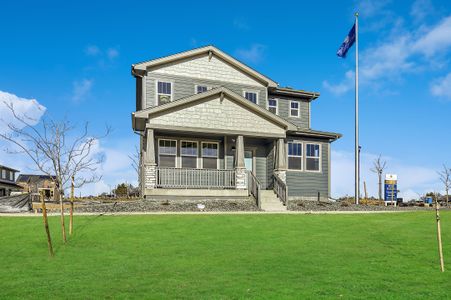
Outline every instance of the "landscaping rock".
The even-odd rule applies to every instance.
[[[259,210],[253,199],[239,200],[158,200],[150,200],[142,199],[140,200],[132,200],[103,203],[87,201],[76,202],[75,207],[75,212],[105,213],[118,212],[152,212],[157,211],[180,212],[184,211],[188,212],[209,211],[257,211]]]

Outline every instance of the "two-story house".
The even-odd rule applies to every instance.
[[[16,173],[20,171],[11,168],[6,166],[0,165],[0,197],[6,196],[10,196],[11,192],[21,191],[23,189],[18,185],[17,185],[15,181],[16,179]]]
[[[132,65],[132,74],[136,79],[136,112],[132,113],[132,126],[134,131],[140,134],[142,165],[141,179],[143,195],[147,198],[199,196],[203,198],[214,197],[245,197],[253,195],[260,207],[262,199],[277,198],[286,205],[289,199],[307,199],[328,198],[330,193],[330,161],[331,143],[339,138],[340,134],[310,129],[311,103],[319,97],[319,93],[280,87],[276,82],[213,46],[207,46]]]

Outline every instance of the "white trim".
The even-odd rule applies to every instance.
[[[268,98],[267,101],[267,107],[266,107],[269,112],[270,105],[269,107],[269,101],[271,100],[275,100],[276,102],[276,107],[275,105],[276,110],[276,113],[274,114],[279,115],[279,98],[271,97],[272,98]]]
[[[253,103],[253,102],[249,100],[245,97],[246,93],[255,93],[256,95],[256,102],[255,104],[259,105],[259,91],[250,89],[243,89],[243,94],[242,92],[243,98],[244,98],[249,101]]]
[[[204,169],[203,164],[203,159],[204,157],[202,151],[203,147],[203,144],[216,144],[217,146],[217,153],[216,157],[212,156],[205,156],[205,158],[216,158],[216,162],[217,168],[215,169],[220,169],[219,162],[219,150],[220,144],[219,142],[215,142],[201,141],[200,154],[200,158],[201,164],[200,168]]]
[[[185,156],[186,157],[196,157],[196,169],[199,168],[199,141],[193,140],[180,140],[180,145],[179,143],[180,150],[179,148],[180,158],[180,167],[183,168],[183,159],[181,159]],[[182,152],[182,144],[183,142],[194,143],[196,144],[196,155],[186,155],[188,154],[183,155]]]
[[[305,154],[304,158],[305,162],[305,169],[304,167],[305,172],[314,173],[322,173],[322,145],[321,143],[309,142],[305,142]],[[307,145],[318,145],[319,147],[318,153],[319,155],[318,157],[314,156],[309,156],[309,158],[318,158],[319,162],[319,169],[317,170],[307,170]]]
[[[164,138],[158,138],[157,157],[158,166],[160,166],[160,140],[173,141],[175,142],[175,146],[176,152],[174,156],[175,164],[175,168],[179,167],[178,166],[177,157],[178,157],[177,152],[177,140]],[[165,155],[173,155],[171,154],[162,154]]]
[[[159,97],[158,97],[160,93],[158,91],[158,83],[160,82],[165,83],[169,83],[171,84],[171,88],[170,101],[171,103],[174,99],[173,100],[174,94],[174,85],[173,81],[168,80],[164,80],[156,79],[155,82],[155,100],[156,106],[158,106],[160,105],[159,101]],[[169,95],[167,94],[160,94],[163,95]]]
[[[299,140],[288,140],[286,144],[287,162],[287,170],[290,171],[297,171],[299,172],[304,171],[304,156],[305,158],[304,151],[304,142]],[[301,146],[301,154],[300,156],[296,155],[289,155],[289,143],[300,144]],[[301,160],[301,168],[299,169],[290,169],[289,162],[289,157],[293,157],[300,158]]]
[[[290,100],[289,105],[289,117],[298,118],[300,118],[300,101]],[[292,110],[291,104],[293,103],[297,103],[298,105],[298,107],[297,112],[298,110],[297,116],[294,116],[291,114]]]
[[[195,84],[194,87],[194,94],[201,94],[197,92],[197,87],[199,86],[203,86],[207,88],[206,92],[207,91],[211,89],[211,86],[209,86],[205,84]]]

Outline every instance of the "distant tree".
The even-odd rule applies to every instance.
[[[95,172],[103,160],[103,156],[95,152],[95,147],[99,140],[107,136],[111,130],[107,126],[105,134],[98,136],[89,135],[88,123],[85,123],[81,131],[77,131],[75,126],[67,120],[57,121],[44,116],[39,124],[33,119],[25,115],[18,114],[12,103],[5,102],[6,106],[13,116],[13,121],[6,124],[8,131],[5,133],[0,133],[0,137],[14,145],[20,150],[8,151],[11,153],[24,154],[32,160],[37,170],[49,176],[53,180],[57,190],[56,200],[59,200],[61,209],[61,222],[63,241],[66,242],[66,234],[65,230],[63,196],[65,187],[67,187],[73,176],[75,182],[74,185],[77,189],[86,184],[98,181],[101,178]]]
[[[133,154],[131,155],[129,155],[130,161],[131,159],[131,164],[137,175],[138,181],[138,196],[139,196],[141,189],[141,168],[142,170],[141,157],[140,150],[135,145],[135,150]]]
[[[449,206],[449,190],[451,187],[451,169],[449,168],[444,164],[443,165],[443,170],[438,172],[437,172],[440,178],[440,180],[444,186],[445,190],[446,200],[446,205]]]
[[[378,194],[379,200],[382,200],[382,177],[384,170],[386,167],[386,161],[382,161],[381,156],[380,154],[379,157],[373,161],[373,169],[372,167],[371,171],[377,174],[378,176]]]
[[[117,197],[127,197],[128,195],[128,185],[126,183],[122,183],[118,185],[117,186],[113,192]]]

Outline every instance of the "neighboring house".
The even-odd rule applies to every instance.
[[[22,189],[20,186],[15,183],[15,179],[16,175],[19,171],[6,166],[0,165],[0,197],[6,196],[10,196],[11,192],[21,191]]]
[[[154,198],[197,195],[203,197],[244,197],[250,193],[258,199],[257,185],[262,190],[273,190],[285,205],[288,199],[309,199],[328,198],[330,193],[330,163],[331,143],[342,136],[337,133],[311,130],[311,103],[319,97],[319,93],[280,87],[276,82],[251,68],[213,46],[208,46],[132,65],[132,74],[136,79],[136,111],[132,115],[133,130],[141,135],[142,172],[141,178],[143,193],[147,198]]]
[[[53,200],[57,192],[56,186],[54,181],[54,177],[46,175],[22,174],[21,173],[17,179],[17,184],[21,186],[25,192],[36,193],[43,193],[45,199]]]

